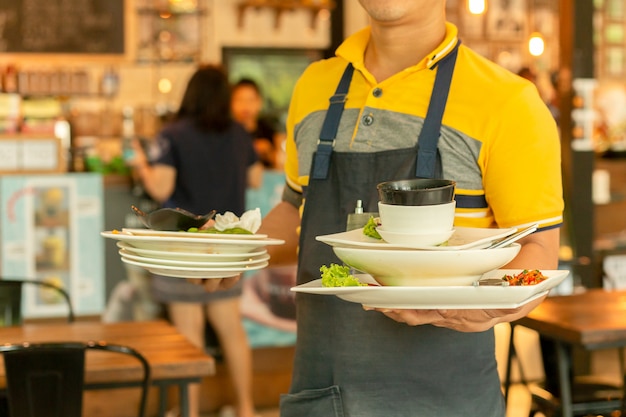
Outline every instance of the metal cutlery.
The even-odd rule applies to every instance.
[[[491,249],[503,247],[508,245],[532,233],[537,230],[539,224],[533,224],[526,227],[518,230],[518,231],[510,235],[494,241],[488,246],[484,249]]]

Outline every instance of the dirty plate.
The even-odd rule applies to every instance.
[[[232,262],[246,260],[258,256],[268,253],[266,249],[256,250],[251,252],[241,253],[206,253],[184,252],[178,252],[154,250],[137,248],[125,242],[119,241],[116,243],[117,247],[135,255],[152,258],[170,260],[175,260],[195,262]]]
[[[243,240],[258,239],[263,239],[267,238],[267,234],[239,234],[217,233],[198,232],[176,231],[164,231],[147,229],[127,228],[123,228],[122,232],[128,233],[139,236],[159,236],[166,237],[189,238],[200,238],[204,239],[208,238],[217,239]]]
[[[204,237],[150,236],[140,236],[125,232],[104,231],[100,233],[103,237],[117,240],[125,242],[134,247],[142,249],[177,252],[218,254],[235,253],[245,253],[252,252],[269,245],[277,245],[284,244],[284,240],[268,238],[260,239],[221,239],[208,236]]]

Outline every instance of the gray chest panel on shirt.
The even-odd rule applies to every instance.
[[[361,115],[358,109],[345,109],[339,126],[334,149],[335,152],[376,152],[394,149],[414,147],[425,119],[406,114],[365,107]],[[457,187],[468,190],[482,190],[482,175],[477,163],[482,143],[456,130],[442,125],[440,139],[438,145],[441,154],[444,178],[457,180]],[[326,113],[324,110],[310,114],[295,127],[295,135],[299,161],[299,176],[305,176],[309,174],[313,155],[316,149],[320,128]],[[352,140],[356,125],[356,134]]]

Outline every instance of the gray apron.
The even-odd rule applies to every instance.
[[[361,305],[344,301],[332,296],[297,294],[298,337],[291,391],[281,397],[281,417],[442,417],[457,416],[504,417],[505,410],[494,354],[494,334],[492,330],[478,333],[463,333],[428,325],[412,327],[392,320],[378,312],[364,311]],[[319,278],[321,265],[340,262],[329,246],[315,240],[315,236],[345,231],[347,215],[353,211],[357,199],[363,200],[365,211],[377,212],[376,184],[383,181],[416,177],[441,177],[442,169],[437,150],[440,129],[457,53],[458,47],[439,63],[428,112],[416,147],[371,153],[332,152],[332,147],[353,71],[349,64],[330,103],[320,136],[320,142],[314,156],[309,185],[305,191],[306,202],[303,214],[299,261],[298,285]]]

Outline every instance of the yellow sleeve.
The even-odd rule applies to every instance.
[[[493,212],[495,221],[499,227],[510,227],[538,221],[540,228],[548,228],[562,223],[563,202],[561,172],[560,140],[555,121],[546,106],[539,97],[533,86],[530,85],[505,103],[505,111],[501,112],[499,122],[495,124],[493,135],[482,152],[479,162],[483,173],[484,188],[487,201]]]

